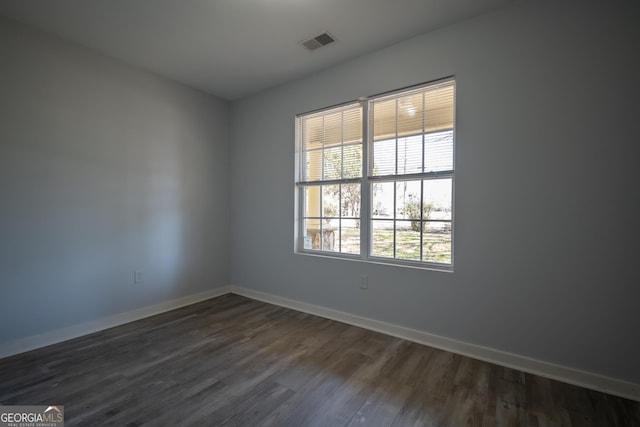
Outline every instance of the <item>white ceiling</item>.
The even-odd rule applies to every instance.
[[[507,4],[513,0],[0,0],[0,15],[4,15],[183,83],[224,98],[234,100],[409,38],[480,14]],[[338,42],[312,52],[305,50],[298,42],[319,34],[327,30]]]

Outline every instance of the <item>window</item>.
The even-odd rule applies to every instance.
[[[299,116],[297,120],[297,198],[296,251],[301,252],[448,269],[453,266],[453,215],[455,80],[449,79],[437,82]]]

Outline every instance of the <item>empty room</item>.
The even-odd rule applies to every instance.
[[[639,101],[640,97],[640,6],[635,1],[477,0],[0,0],[0,426],[625,426],[640,426],[640,280],[634,266],[640,253]]]

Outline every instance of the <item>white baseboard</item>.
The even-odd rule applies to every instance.
[[[178,308],[229,293],[228,287],[221,287],[215,289],[179,298],[153,305],[83,323],[12,341],[0,343],[0,359],[6,357],[64,341],[134,321]]]
[[[539,360],[452,339],[409,328],[380,321],[332,309],[232,285],[227,288],[232,293],[280,306],[300,311],[360,327],[458,354],[495,364],[575,385],[622,397],[640,402],[640,384],[633,383]]]

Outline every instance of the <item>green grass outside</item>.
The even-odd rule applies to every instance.
[[[423,235],[423,261],[442,263],[451,263],[451,237],[450,233],[440,232],[425,232]],[[396,232],[396,253],[395,258],[399,259],[414,260],[420,261],[420,232],[409,229],[405,229],[399,228]],[[376,228],[372,240],[372,255],[382,257],[393,258],[393,228]],[[342,252],[359,254],[359,229],[347,228],[343,228],[342,233]],[[338,251],[338,237],[336,234],[335,250]]]

